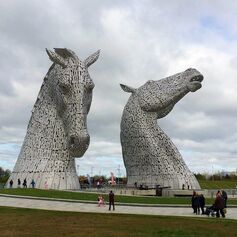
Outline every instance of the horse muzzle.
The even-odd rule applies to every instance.
[[[88,135],[78,136],[72,135],[69,137],[68,144],[69,154],[73,157],[82,157],[88,148],[89,146],[90,140],[90,136]]]

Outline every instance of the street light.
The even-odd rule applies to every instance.
[[[119,183],[121,174],[120,170],[121,172],[120,166],[119,164],[117,171],[118,169],[118,185],[119,187]]]

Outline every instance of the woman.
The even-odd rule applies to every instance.
[[[219,189],[216,195],[215,204],[214,202],[214,207],[216,211],[216,217],[219,218],[220,216],[220,212],[223,218],[225,217],[224,211],[225,203],[224,205],[224,200],[221,195],[221,191],[220,193]]]

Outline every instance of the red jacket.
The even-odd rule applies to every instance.
[[[219,195],[218,194],[215,200],[214,207],[220,209],[224,209],[224,202],[223,198]]]

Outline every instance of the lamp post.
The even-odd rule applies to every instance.
[[[212,181],[214,181],[214,175],[213,164],[212,167]]]
[[[92,165],[91,168],[91,182],[92,180],[91,184],[92,182],[92,188],[94,184],[93,170],[94,168]]]
[[[118,171],[118,176],[117,174],[118,178],[118,187],[120,183],[119,184],[121,174],[120,170],[121,172],[120,166],[119,164],[117,171]]]

